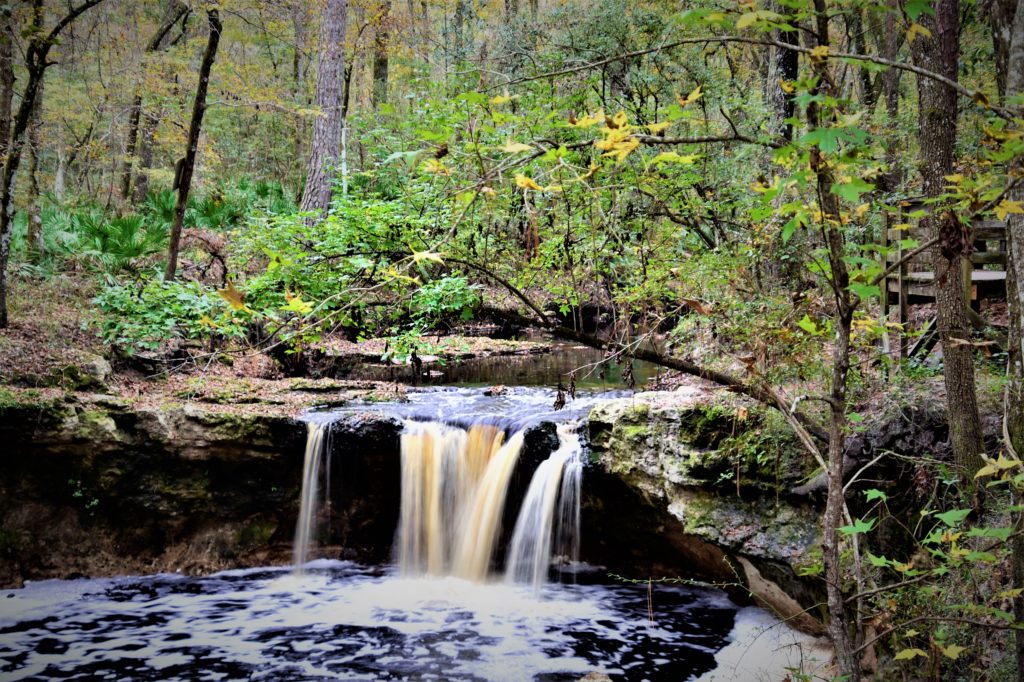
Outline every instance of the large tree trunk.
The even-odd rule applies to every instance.
[[[311,103],[306,92],[305,81],[308,60],[306,56],[309,15],[308,3],[303,1],[293,2],[291,15],[295,44],[293,49],[292,72],[292,100],[294,105],[306,109]],[[295,165],[292,169],[298,179],[297,185],[301,189],[301,175],[305,161],[305,140],[307,133],[306,117],[301,114],[295,117],[294,140],[294,153]],[[301,196],[296,192],[296,202],[301,201]]]
[[[45,250],[40,202],[40,189],[38,176],[39,172],[41,144],[40,135],[42,124],[42,113],[44,98],[44,84],[40,83],[36,104],[33,110],[28,132],[28,151],[29,155],[28,178],[29,186],[26,243],[29,262],[37,263],[43,258]]]
[[[314,123],[305,188],[300,206],[302,211],[320,211],[325,214],[330,205],[335,166],[338,158],[343,120],[344,43],[346,28],[348,0],[325,0],[321,29],[321,41],[316,89],[316,103],[319,113]]]
[[[965,292],[964,247],[970,245],[951,214],[934,211],[921,221],[925,232],[943,237],[942,243],[934,249],[933,259],[939,335],[942,343],[948,419],[955,460],[963,480],[970,482],[982,463],[980,456],[984,449],[976,392],[970,329]],[[920,170],[923,182],[923,193],[926,198],[936,197],[944,193],[947,182],[943,177],[953,173],[957,118],[957,92],[932,78],[918,77]],[[910,45],[915,65],[956,80],[959,49],[958,23],[959,0],[940,0],[934,4],[935,14],[923,13],[918,19],[932,36],[919,35]]]
[[[127,202],[129,198],[133,164],[135,156],[142,110],[142,90],[140,86],[136,92],[131,106],[125,144],[124,157],[122,163],[119,196],[123,202]],[[143,58],[143,67],[148,56],[166,47],[170,42],[167,38],[173,26],[189,12],[189,8],[180,1],[176,0],[171,5],[168,15],[146,46]]]
[[[10,139],[12,106],[15,80],[14,67],[14,27],[10,4],[4,4],[0,10],[0,166],[5,161],[4,156],[7,150]]]
[[[11,129],[7,153],[0,178],[0,329],[8,327],[7,284],[7,265],[9,260],[11,231],[14,219],[14,180],[20,164],[26,133],[45,70],[52,63],[48,61],[49,50],[56,43],[62,31],[84,12],[97,5],[104,0],[84,0],[81,4],[73,7],[62,17],[48,33],[42,30],[33,31],[31,39],[25,49],[26,83]],[[36,0],[36,6],[42,8],[42,0]]]
[[[1013,448],[1019,456],[1024,454],[1024,215],[1012,213],[1007,215],[1007,239],[1008,253],[1007,294],[1010,314],[1008,383],[1005,407],[1008,433],[1010,441],[1007,446]],[[1000,64],[1000,53],[997,49],[997,71],[1002,70],[1006,74],[1004,100],[1024,94],[1024,0],[1017,0],[1015,10],[1005,19],[1008,26],[1009,38],[1004,61]],[[1016,534],[1012,546],[1014,587],[1024,589],[1024,537]],[[1018,681],[1024,682],[1024,630],[1015,630],[1015,643]],[[1018,156],[1011,163],[1007,174],[1009,178],[1024,177],[1024,158]],[[1024,622],[1024,594],[1014,598],[1014,613],[1018,622]],[[1008,200],[1024,203],[1024,188],[1019,185],[1009,192]],[[1018,512],[1016,521],[1017,531],[1024,530],[1024,512]],[[1023,106],[1018,115],[1024,116]]]
[[[382,3],[377,20],[374,48],[372,106],[375,110],[382,104],[386,103],[388,94],[389,60],[390,21],[391,1]]]
[[[209,25],[209,37],[200,67],[198,83],[190,123],[185,157],[179,162],[175,182],[178,193],[174,217],[171,230],[167,265],[164,278],[168,282],[175,278],[183,222],[194,169],[202,122],[206,108],[206,99],[211,69],[217,53],[222,27],[218,9],[209,9],[207,13]]]

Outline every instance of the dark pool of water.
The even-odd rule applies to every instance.
[[[584,346],[564,344],[554,344],[549,352],[520,356],[493,356],[440,364],[424,365],[425,376],[418,383],[433,385],[483,386],[492,385],[555,387],[559,381],[568,386],[570,372],[576,372],[576,385],[580,388],[624,388],[623,366],[613,362],[603,361],[605,352]],[[412,382],[413,371],[410,365],[369,365],[358,366],[349,378]],[[658,368],[650,363],[633,361],[633,376],[638,387],[657,374]]]
[[[499,583],[480,585],[453,578],[413,579],[399,577],[390,570],[340,562],[316,562],[301,579],[281,569],[234,571],[198,578],[164,575],[140,578],[42,582],[0,592],[0,680],[454,680],[523,682],[576,680],[597,670],[616,680],[685,680],[714,668],[714,654],[726,644],[737,609],[721,592],[679,586],[615,584],[581,578],[578,584],[547,585],[540,594],[522,586]]]

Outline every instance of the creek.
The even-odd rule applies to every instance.
[[[582,392],[562,410],[553,410],[554,391],[513,386],[500,391],[451,387],[411,391],[408,402],[358,406],[402,421],[400,502],[392,561],[378,566],[319,557],[317,539],[329,531],[332,478],[346,474],[331,446],[331,426],[354,408],[310,413],[292,567],[234,570],[196,577],[176,575],[36,582],[0,593],[0,680],[139,680],[524,680],[549,681],[592,679],[635,680],[688,680],[719,672],[753,622],[772,630],[762,654],[783,660],[776,647],[788,632],[762,610],[735,605],[723,592],[709,587],[619,579],[580,560],[580,490],[585,481],[585,445],[577,431],[578,420],[597,404],[622,392]],[[517,485],[511,485],[524,454],[524,432],[551,421],[553,441]],[[371,486],[374,481],[345,481],[348,487]],[[713,679],[746,679],[735,671]]]

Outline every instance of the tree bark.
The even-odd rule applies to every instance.
[[[952,214],[933,211],[921,221],[924,231],[943,238],[933,253],[938,329],[943,349],[945,385],[947,394],[947,415],[955,461],[965,482],[973,482],[973,475],[982,465],[981,455],[984,445],[976,394],[973,358],[966,298],[963,259],[970,242],[959,229]],[[957,92],[934,79],[919,77],[917,81],[919,105],[919,171],[922,177],[924,198],[936,197],[944,193],[947,182],[944,177],[953,173],[957,118]],[[939,0],[934,5],[935,15],[924,13],[917,19],[932,35],[919,35],[911,44],[911,53],[916,65],[941,74],[952,80],[957,80],[959,0]]]
[[[335,166],[338,159],[343,119],[344,43],[346,29],[348,0],[325,0],[321,31],[321,41],[316,89],[316,104],[319,112],[314,122],[305,188],[300,206],[302,211],[319,211],[325,214],[330,206]]]
[[[209,37],[200,67],[198,83],[190,122],[186,152],[176,176],[177,201],[171,230],[167,265],[164,277],[165,281],[175,280],[183,222],[194,169],[202,123],[206,108],[206,99],[210,74],[217,53],[222,27],[218,9],[208,9]]]
[[[372,106],[375,111],[382,104],[386,103],[388,94],[389,60],[390,20],[391,2],[389,0],[381,4],[376,30],[374,48]]]
[[[1012,213],[1007,215],[1007,240],[1008,254],[1007,277],[1007,295],[1010,313],[1008,351],[1009,357],[1005,412],[1007,431],[1010,442],[1006,445],[1020,456],[1024,451],[1024,215]],[[1017,0],[1011,21],[1007,18],[1010,28],[1005,62],[1002,66],[1006,76],[1004,100],[1024,94],[1024,0]],[[1013,541],[1012,569],[1015,588],[1024,588],[1024,537],[1017,535]],[[1024,682],[1024,630],[1015,630],[1015,642],[1018,682]],[[1017,156],[1009,165],[1007,178],[1024,177],[1024,158]],[[1014,614],[1018,622],[1024,622],[1024,594],[1013,599]],[[1024,203],[1024,188],[1019,185],[1010,191],[1008,200]],[[1024,531],[1024,512],[1017,512],[1016,529]],[[1018,115],[1024,116],[1024,106]]]
[[[81,4],[71,7],[49,32],[35,31],[25,50],[25,62],[27,79],[11,129],[7,152],[0,181],[0,329],[8,327],[9,321],[7,298],[7,266],[9,258],[11,233],[14,217],[14,180],[20,164],[29,122],[46,68],[51,64],[47,59],[51,48],[57,41],[61,33],[84,12],[97,5],[104,0],[84,0]]]
[[[9,4],[5,4],[0,11],[0,165],[4,162],[11,135],[11,116],[15,81],[14,66],[14,27],[11,9]]]
[[[142,110],[142,89],[140,86],[133,97],[125,143],[124,157],[122,161],[119,197],[126,204],[129,198],[133,163],[135,156]],[[188,14],[189,8],[178,0],[174,0],[167,17],[157,30],[145,48],[143,59],[143,69],[148,56],[166,47],[169,42],[167,36],[176,23]]]
[[[37,263],[42,260],[45,250],[40,202],[39,174],[41,144],[40,137],[42,122],[42,113],[44,98],[44,83],[40,82],[37,98],[30,121],[28,133],[28,150],[29,156],[28,175],[29,189],[27,202],[28,206],[26,241],[28,261],[32,263]]]

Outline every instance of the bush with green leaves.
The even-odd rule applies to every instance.
[[[244,339],[252,313],[233,310],[226,300],[197,283],[185,281],[166,282],[154,276],[125,284],[110,279],[93,302],[104,315],[98,331],[102,339],[121,348],[129,354],[145,351],[157,351],[165,348],[167,342],[178,339],[193,339],[211,342]]]

